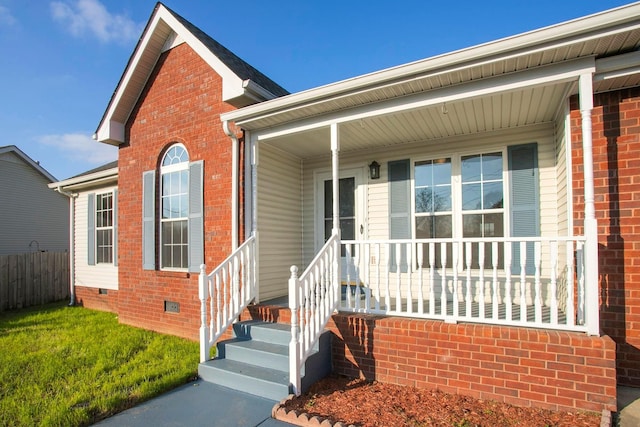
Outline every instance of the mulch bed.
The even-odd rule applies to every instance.
[[[524,408],[498,402],[481,400],[465,396],[446,393],[436,390],[428,390],[356,379],[331,376],[313,385],[306,394],[288,400],[281,405],[287,413],[294,410],[299,414],[307,414],[306,418],[317,416],[322,419],[362,427],[392,426],[396,427],[405,426],[417,427],[440,426],[472,427],[477,426],[512,426],[533,427],[546,426],[569,427],[600,427],[601,414],[588,412],[562,412],[531,408]]]

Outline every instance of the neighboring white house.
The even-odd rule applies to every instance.
[[[0,180],[2,187],[0,194],[0,254],[15,254],[38,251],[64,251],[69,249],[69,205],[67,198],[50,190],[47,185],[58,180],[39,164],[14,145],[0,147]]]
[[[72,240],[71,290],[73,299],[75,286],[79,286],[96,289],[103,293],[118,289],[117,246],[117,185],[118,173],[117,160],[76,176],[48,185],[72,200],[71,207],[71,221],[73,225]]]

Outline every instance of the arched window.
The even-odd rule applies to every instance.
[[[144,270],[155,270],[157,265],[164,270],[187,270],[191,272],[197,272],[204,259],[203,230],[203,160],[191,161],[186,147],[178,142],[169,147],[161,159],[159,170],[144,171],[142,177],[142,203],[143,223],[142,262]],[[156,197],[156,189],[160,191]]]
[[[185,147],[179,143],[170,147],[165,154],[160,167],[160,242],[160,266],[164,269],[183,269],[188,267],[188,251],[189,185],[189,157]]]

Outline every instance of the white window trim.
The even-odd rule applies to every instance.
[[[116,237],[114,234],[114,206],[115,192],[112,190],[99,193],[95,193],[94,210],[93,214],[95,223],[94,228],[94,243],[95,265],[113,265],[115,260],[114,245],[115,247],[114,240]],[[98,231],[111,230],[111,262],[99,261],[99,254],[100,253],[98,246]],[[98,199],[106,195],[111,195],[111,226],[105,227],[98,227],[98,212],[102,210],[99,208]]]
[[[187,179],[189,179],[189,175],[190,155],[183,143],[173,143],[168,148],[163,155],[160,163],[159,174],[159,205],[157,211],[159,228],[158,233],[158,242],[157,246],[159,265],[159,271],[187,272],[189,269],[188,250],[189,244],[189,231],[188,227],[189,221],[189,214],[185,217],[165,219],[162,217],[163,207],[163,175],[174,172],[187,171]],[[178,221],[186,221],[187,225],[187,262],[185,267],[163,267],[163,223],[168,222],[175,222]],[[163,162],[170,150],[175,147],[181,147],[187,154],[187,160],[179,163],[163,166]],[[189,196],[189,182],[187,182],[187,201]]]
[[[411,195],[411,230],[413,238],[416,239],[415,187],[415,163],[443,158],[451,158],[452,176],[451,185],[452,193],[452,238],[457,239],[463,239],[463,214],[482,213],[487,211],[478,210],[462,211],[462,189],[461,166],[462,157],[467,156],[499,152],[502,154],[502,158],[503,208],[502,207],[503,218],[504,236],[511,236],[510,211],[510,187],[508,165],[508,145],[502,145],[500,146],[486,146],[473,150],[468,150],[452,153],[451,152],[431,154],[428,156],[410,157]]]

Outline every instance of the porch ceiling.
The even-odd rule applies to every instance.
[[[565,82],[539,87],[534,87],[453,102],[440,103],[431,106],[390,114],[373,116],[339,124],[340,138],[340,151],[345,152],[379,148],[409,143],[443,139],[447,138],[495,131],[552,122],[555,120],[563,101],[575,85],[571,82]],[[330,154],[330,138],[328,126],[303,132],[284,135],[264,142],[304,159]]]

